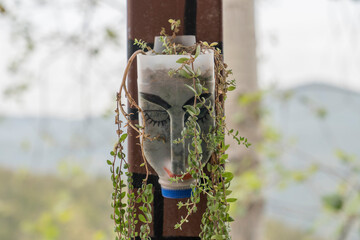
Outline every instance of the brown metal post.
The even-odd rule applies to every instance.
[[[165,27],[167,32],[170,32],[168,19],[181,19],[182,27],[179,35],[195,35],[197,41],[218,42],[221,49],[222,47],[222,0],[127,0],[127,16],[128,50],[128,58],[137,48],[133,44],[135,38],[144,40],[151,45],[154,41],[154,37],[159,35],[161,27]],[[151,169],[148,182],[153,184],[154,190],[153,223],[151,227],[151,233],[152,239],[162,240],[169,239],[199,239],[201,217],[206,207],[206,198],[203,199],[198,207],[197,213],[190,217],[189,222],[184,225],[182,230],[174,230],[174,226],[186,212],[185,209],[178,210],[177,204],[179,200],[163,198],[156,173]],[[142,159],[135,132],[130,129],[128,140],[128,160],[130,164],[130,170],[133,174],[135,188],[139,188],[145,176],[145,169],[140,166]],[[137,102],[137,85],[136,62],[129,71],[128,88],[130,93]],[[128,111],[134,113],[132,120],[134,123],[138,123],[138,117],[135,109],[128,108]]]

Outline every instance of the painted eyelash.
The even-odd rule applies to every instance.
[[[151,123],[154,127],[157,123],[157,126],[161,126],[159,125],[163,126],[169,121],[167,120],[171,120],[170,119],[168,115],[167,119],[160,121],[153,120],[149,115],[149,113],[148,115],[145,111],[145,118],[147,122],[149,122],[150,125]]]

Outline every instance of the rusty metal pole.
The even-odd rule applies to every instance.
[[[182,27],[178,35],[195,35],[197,41],[218,42],[220,50],[222,47],[222,0],[127,0],[127,26],[128,48],[128,57],[138,49],[133,44],[135,38],[144,40],[152,46],[155,36],[159,35],[161,27],[165,27],[167,32],[170,32],[168,19],[181,19]],[[204,197],[199,204],[197,213],[190,217],[189,222],[184,225],[182,230],[175,230],[174,226],[186,212],[185,209],[178,210],[177,204],[180,199],[171,199],[163,198],[157,176],[154,170],[150,169],[150,174],[148,182],[153,184],[154,188],[153,223],[151,227],[151,233],[152,239],[160,240],[173,239],[199,239],[201,217],[206,207],[206,200]],[[128,146],[128,160],[130,164],[130,170],[133,174],[134,185],[135,189],[140,187],[143,179],[145,178],[145,169],[139,165],[143,162],[141,155],[136,134],[133,130],[129,129]],[[128,90],[133,97],[137,102],[137,78],[136,61],[131,68],[129,73],[128,84]],[[128,111],[134,113],[131,120],[138,125],[138,118],[136,109],[128,108]]]

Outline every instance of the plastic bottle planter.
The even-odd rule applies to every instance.
[[[148,140],[144,141],[144,153],[149,163],[158,174],[163,196],[169,198],[185,198],[191,196],[191,190],[190,185],[194,181],[189,174],[184,176],[183,181],[175,182],[170,182],[170,177],[180,176],[185,173],[188,166],[187,162],[188,156],[188,144],[190,144],[190,139],[182,143],[177,144],[173,141],[181,137],[181,132],[187,119],[188,115],[183,107],[185,105],[192,105],[194,102],[194,93],[184,85],[192,85],[192,79],[187,79],[176,75],[169,77],[168,73],[170,69],[177,69],[181,65],[175,62],[180,58],[187,56],[177,55],[138,55],[137,61],[138,79],[139,105],[143,109],[146,120],[145,125],[145,132],[152,137],[157,137],[157,139],[152,141]],[[200,54],[194,63],[195,69],[200,68],[202,73],[200,79],[202,83],[208,89],[208,93],[203,93],[201,97],[206,99],[208,105],[210,101],[213,107],[214,103],[214,87],[215,89],[213,52]],[[209,114],[205,106],[198,116],[198,122],[201,128],[201,132],[206,135],[209,131],[209,127],[214,126],[214,120]],[[202,162],[204,163],[209,160],[211,153],[208,149],[204,140],[202,144],[203,153]]]

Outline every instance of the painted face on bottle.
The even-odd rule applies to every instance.
[[[138,72],[139,76],[138,81],[139,103],[144,113],[145,119],[145,133],[156,139],[144,141],[144,152],[148,161],[160,177],[160,184],[164,187],[173,189],[187,187],[192,180],[190,174],[184,176],[182,183],[170,183],[169,178],[185,174],[188,167],[188,149],[191,139],[187,139],[183,142],[179,143],[174,143],[175,140],[182,137],[181,133],[189,116],[184,107],[186,105],[193,105],[195,100],[194,93],[184,84],[192,85],[192,79],[188,79],[178,76],[169,77],[168,72],[173,66],[163,66],[154,69],[154,61],[144,61],[144,58],[151,58],[162,57],[167,62],[172,61],[175,63],[179,56],[148,56],[143,56],[139,59]],[[200,97],[206,99],[206,105],[214,105],[214,90],[213,63],[210,66],[200,67],[203,73],[200,79],[203,85],[208,91],[203,93]],[[214,120],[210,115],[206,107],[200,109],[197,121],[201,129],[201,134],[204,136],[209,133],[210,128],[214,125]],[[202,141],[202,163],[208,161],[211,153],[205,141]],[[209,56],[211,64],[213,60],[212,56]],[[165,59],[167,57],[171,57],[171,59]]]

